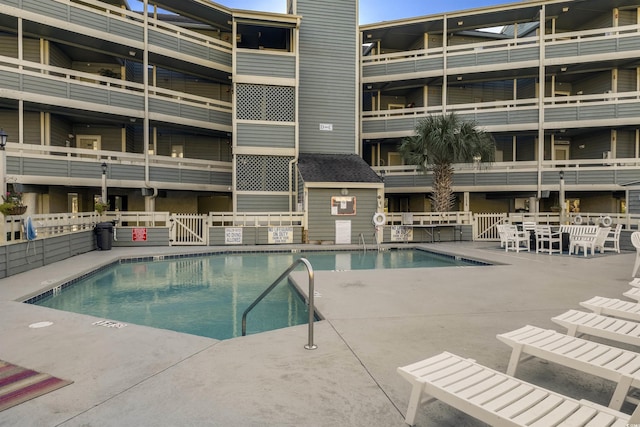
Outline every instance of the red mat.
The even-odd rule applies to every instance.
[[[72,383],[72,381],[63,380],[44,373],[40,373],[32,370],[23,368],[0,360],[0,411],[4,410]]]

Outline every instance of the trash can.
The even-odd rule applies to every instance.
[[[97,224],[96,225],[94,231],[96,235],[96,240],[97,246],[99,250],[111,250],[112,246],[113,234],[113,222],[102,222]]]

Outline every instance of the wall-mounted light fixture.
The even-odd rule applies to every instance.
[[[5,150],[6,145],[8,136],[6,132],[2,129],[0,127],[0,150]]]

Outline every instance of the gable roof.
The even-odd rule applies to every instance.
[[[298,164],[299,172],[304,182],[337,182],[382,183],[381,179],[361,157],[355,154],[311,154],[308,153],[299,155]]]

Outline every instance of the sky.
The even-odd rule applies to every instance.
[[[433,0],[359,0],[360,24],[365,24],[420,16],[446,12],[450,12],[499,4],[515,2],[519,0],[457,0],[453,1]],[[285,13],[287,0],[215,0],[215,2],[230,8]]]

